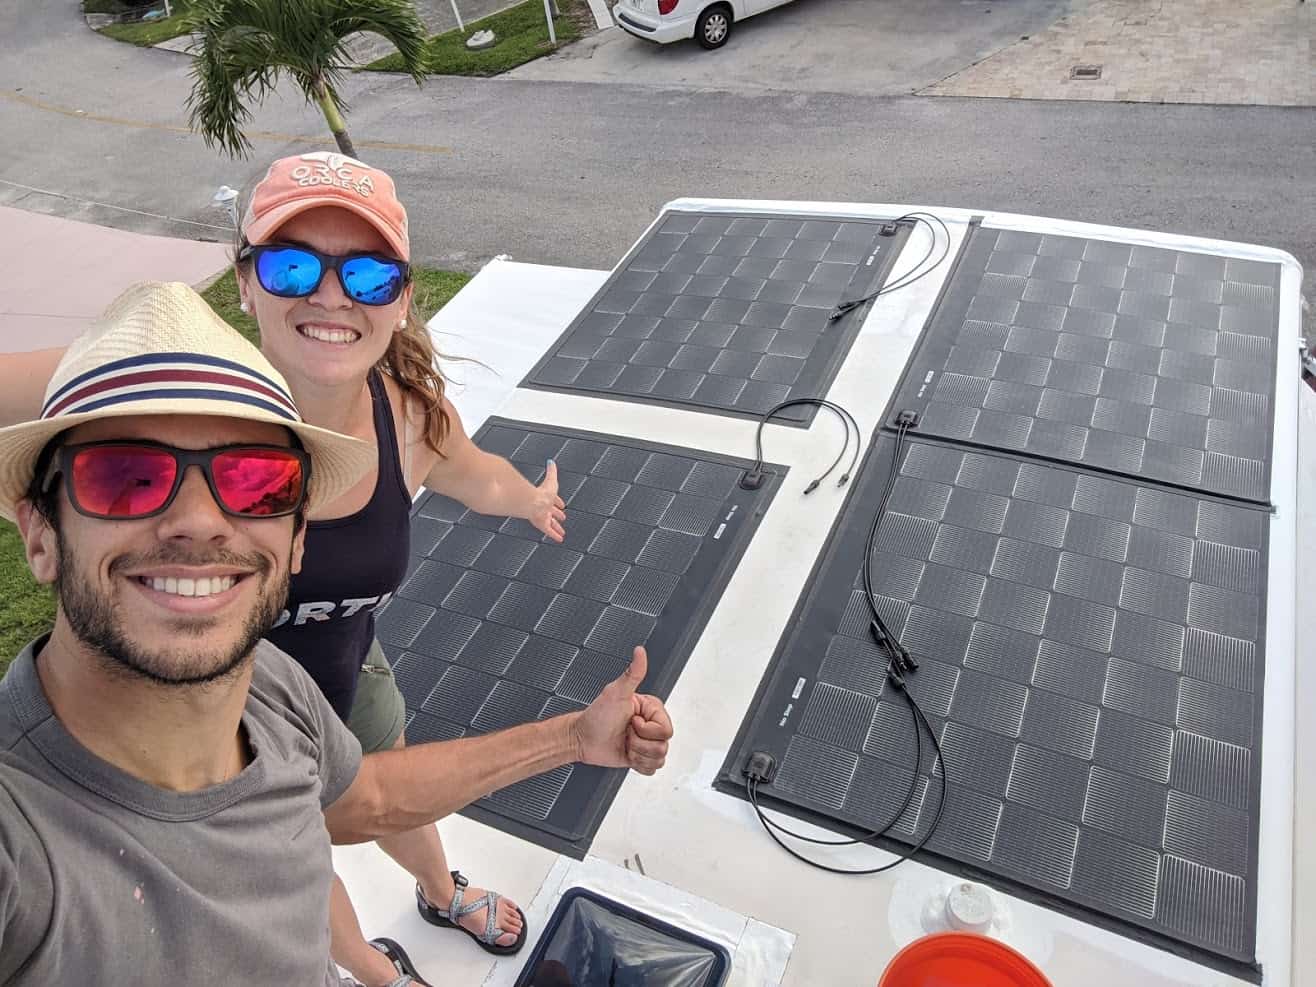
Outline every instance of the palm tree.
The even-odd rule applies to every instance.
[[[411,0],[196,0],[191,11],[190,30],[201,37],[193,68],[194,84],[188,100],[190,126],[201,134],[207,146],[219,146],[233,156],[246,156],[253,147],[241,129],[251,116],[248,101],[261,102],[285,73],[294,79],[308,99],[320,107],[341,152],[354,158],[356,154],[343,119],[339,84],[344,72],[353,67],[343,39],[359,31],[379,34],[398,48],[405,70],[419,83],[424,79],[426,33]]]

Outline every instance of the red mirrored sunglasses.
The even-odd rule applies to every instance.
[[[310,458],[302,449],[262,445],[232,445],[203,450],[182,449],[155,442],[104,441],[60,446],[43,480],[42,489],[47,491],[56,473],[62,473],[70,502],[80,514],[97,519],[124,520],[148,518],[166,511],[177,495],[188,466],[199,466],[219,507],[228,515],[244,519],[281,517],[297,512],[305,502],[310,472]]]

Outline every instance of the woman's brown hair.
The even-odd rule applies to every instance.
[[[413,401],[422,409],[424,423],[423,434],[426,442],[439,456],[444,457],[443,447],[451,427],[450,419],[444,407],[444,395],[447,381],[439,366],[440,355],[435,347],[424,320],[415,302],[413,297],[407,308],[405,327],[392,333],[388,348],[375,368],[391,376],[401,389],[407,406],[406,417],[410,421],[410,407]],[[239,260],[249,245],[242,230],[235,230],[233,246],[235,269],[250,269],[251,259]],[[237,203],[239,217],[246,214],[246,205],[260,176],[244,188]]]
[[[389,346],[376,367],[394,378],[409,403],[413,399],[420,404],[423,414],[425,440],[434,451],[443,457],[443,447],[450,429],[450,419],[443,405],[446,380],[439,365],[440,354],[435,347],[425,322],[415,303],[414,298],[408,306],[406,326],[392,335]]]

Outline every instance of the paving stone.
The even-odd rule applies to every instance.
[[[1083,8],[1062,18],[1046,30],[1021,41],[921,91],[926,95],[1115,101],[1316,106],[1316,4],[1282,0],[1165,0],[1152,6],[1144,0],[1094,0]],[[1102,65],[1100,80],[1073,80],[1069,74],[1076,65]]]

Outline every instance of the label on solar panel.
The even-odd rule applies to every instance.
[[[730,457],[548,426],[493,419],[475,436],[479,447],[507,458],[534,484],[542,480],[547,460],[554,459],[567,514],[565,543],[552,544],[525,520],[477,515],[451,499],[432,493],[420,500],[412,516],[412,568],[407,581],[378,618],[376,629],[407,705],[406,737],[412,744],[488,732],[583,708],[627,668],[634,645],[647,646],[650,670],[642,689],[666,699],[785,470],[768,466],[766,483],[755,491],[742,490],[738,482],[750,463]],[[467,810],[467,814],[560,852],[583,856],[625,772],[570,764],[495,793]]]
[[[837,305],[870,295],[882,287],[909,233],[908,223],[897,224],[893,235],[881,235],[885,221],[755,214],[667,212],[631,252],[540,363],[528,374],[523,386],[603,394],[611,398],[642,401],[738,415],[759,416],[784,399],[825,394],[868,312],[865,304],[833,320]],[[811,422],[815,407],[788,409],[780,418],[785,425]]]
[[[1269,500],[1271,434],[1277,357],[1279,264],[1146,246],[978,227],[973,230],[903,381],[894,407],[921,411],[919,433],[1052,459],[1261,503]]]
[[[913,801],[888,832],[893,850],[926,836],[943,780],[948,801],[924,855],[1059,907],[1254,977],[1260,769],[1268,514],[1252,507],[1032,460],[929,441],[908,439],[871,563],[878,608],[889,628],[921,663],[905,677],[940,739],[946,764],[935,772],[926,738],[917,780],[912,713],[884,677],[887,659],[869,633],[869,610],[860,573],[868,529],[891,470],[895,440],[886,434],[874,446],[775,655],[721,775],[718,788],[745,797],[744,766],[756,750],[774,755],[778,773],[758,791],[768,804],[832,826],[866,832],[891,823],[913,781]]]

